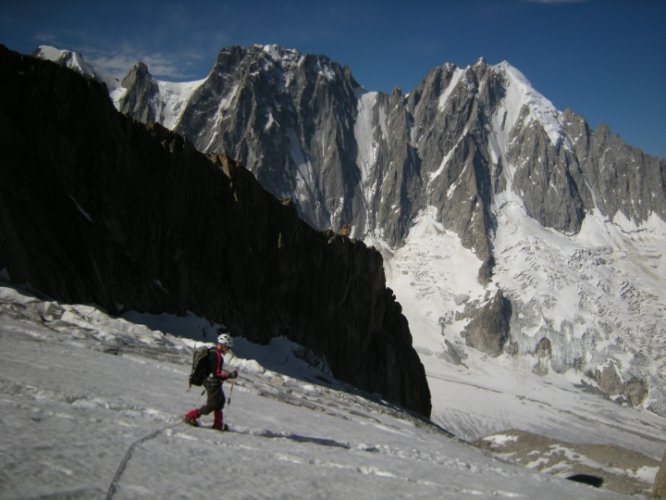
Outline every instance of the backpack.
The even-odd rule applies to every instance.
[[[192,369],[189,378],[189,386],[195,385],[196,386],[202,386],[204,381],[210,373],[210,367],[208,361],[208,354],[214,349],[208,346],[197,347],[193,352]]]

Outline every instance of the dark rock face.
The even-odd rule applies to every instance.
[[[647,397],[648,393],[648,384],[643,380],[637,377],[632,377],[625,385],[625,392],[627,399],[632,406],[637,407],[641,405]]]
[[[666,162],[662,159],[649,156],[637,149],[627,145],[617,135],[612,135],[608,127],[603,125],[592,131],[582,118],[567,110],[564,114],[567,133],[575,138],[575,162],[577,169],[584,173],[585,178],[594,189],[595,201],[588,195],[582,197],[586,209],[594,208],[594,201],[605,215],[612,217],[619,212],[624,214],[628,219],[638,222],[644,222],[653,213],[666,221]]]
[[[575,174],[576,165],[570,165],[573,161],[571,155],[562,148],[554,147],[543,128],[536,123],[524,129],[509,157],[519,166],[514,177],[515,186],[522,195],[527,212],[545,227],[550,227],[562,232],[571,234],[579,232],[585,215],[584,208],[593,209],[593,203],[585,207],[579,189],[584,189],[586,196],[591,200],[583,178]],[[542,161],[533,161],[537,157]]]
[[[535,351],[535,355],[539,358],[544,358],[552,356],[552,345],[549,339],[544,337],[539,340],[536,346]]]
[[[221,51],[207,79],[192,96],[174,130],[189,138],[198,149],[206,153],[224,152],[248,165],[261,184],[278,198],[293,197],[300,215],[310,224],[319,229],[338,227],[351,221],[351,214],[362,206],[357,185],[358,174],[355,164],[353,132],[349,126],[354,120],[356,101],[354,89],[358,86],[349,73],[323,56],[302,55],[294,51],[274,47],[266,48],[256,46],[246,50],[239,47],[230,47]],[[335,200],[345,199],[343,205],[335,205]]]
[[[159,88],[151,76],[147,67],[144,63],[139,63],[130,70],[121,83],[127,90],[126,97],[120,102],[120,111],[133,117],[141,122],[148,123],[157,121],[156,104],[156,98],[159,92]]]
[[[596,380],[603,392],[611,396],[622,394],[624,391],[624,385],[620,376],[617,371],[616,365],[612,363],[604,367],[595,371],[594,378]]]
[[[467,345],[473,347],[494,357],[498,356],[502,353],[504,346],[509,338],[509,334],[510,330],[509,325],[512,311],[510,301],[504,297],[501,291],[498,291],[494,298],[484,306],[478,314],[473,318],[463,332]]]
[[[146,126],[115,112],[102,86],[53,64],[12,53],[2,47],[0,51],[0,270],[5,269],[14,281],[28,284],[62,301],[95,303],[114,313],[129,308],[150,312],[195,313],[226,323],[235,332],[260,343],[282,334],[325,357],[335,376],[426,416],[430,413],[430,396],[423,367],[412,347],[408,324],[385,281],[380,253],[344,236],[315,231],[298,218],[292,206],[278,202],[241,166],[222,155],[206,157],[185,140],[158,125]]]

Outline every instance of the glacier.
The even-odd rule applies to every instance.
[[[361,393],[331,378],[325,367],[306,362],[297,346],[278,338],[263,347],[238,339],[232,355],[224,361],[241,374],[234,386],[226,386],[225,418],[232,430],[226,433],[186,426],[179,420],[185,411],[201,402],[200,389],[186,389],[192,346],[212,335],[216,327],[202,318],[131,314],[131,319],[114,318],[93,307],[79,304],[62,304],[32,295],[29,291],[2,283],[0,289],[0,418],[4,431],[0,436],[0,474],[3,498],[65,497],[70,498],[186,498],[218,491],[226,498],[387,498],[552,498],[611,499],[650,489],[666,434],[663,421],[652,414],[618,405],[565,387],[555,380],[546,397],[541,391],[542,384],[526,372],[520,385],[507,371],[490,381],[457,373],[440,374],[449,413],[468,413],[468,428],[511,424],[534,430],[545,428],[570,440],[553,443],[561,457],[542,472],[538,464],[553,459],[552,453],[533,454],[530,467],[514,465],[500,451],[519,439],[513,431],[493,432],[483,440],[487,448]],[[624,461],[616,455],[613,469],[598,462],[599,458],[574,443],[613,441],[638,451],[632,460]],[[565,480],[581,466],[596,467],[610,485],[616,476],[627,477],[624,493]]]

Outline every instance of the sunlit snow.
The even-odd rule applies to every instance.
[[[500,107],[504,128],[507,132],[513,129],[517,122],[525,106],[529,111],[528,121],[534,120],[542,126],[548,135],[552,144],[557,145],[564,141],[565,148],[572,149],[571,143],[562,129],[561,114],[548,99],[541,94],[534,90],[527,78],[517,69],[505,61],[493,67],[507,76],[506,94]]]
[[[431,425],[380,402],[373,402],[331,378],[324,363],[318,369],[304,362],[299,347],[279,338],[263,348],[237,338],[234,355],[224,361],[242,374],[233,387],[226,383],[227,404],[224,415],[232,430],[225,433],[187,426],[179,420],[184,412],[202,403],[199,388],[186,389],[193,342],[122,319],[109,317],[94,308],[45,302],[0,286],[0,415],[3,431],[0,435],[0,480],[3,498],[28,498],[50,496],[72,498],[192,498],[218,492],[225,498],[491,498],[621,498],[609,490],[600,490],[501,461]],[[663,437],[663,429],[645,416],[608,403],[606,419],[614,418],[615,434],[633,433],[636,426]],[[161,327],[189,325],[192,338],[212,333],[214,325],[200,319],[161,317]],[[598,407],[585,409],[586,399],[571,390],[560,395],[581,407],[576,414],[558,413],[557,418],[575,423],[581,416],[598,419]],[[546,417],[562,401],[549,398],[550,410],[536,404],[525,407],[509,392],[516,410],[527,411],[534,419]],[[494,401],[486,401],[484,419],[495,420]],[[464,391],[466,386],[454,381],[451,386]],[[143,315],[142,320],[148,323],[158,318]],[[635,472],[652,474],[653,467]],[[570,471],[562,470],[556,474],[565,478]]]
[[[190,82],[173,82],[159,81],[157,82],[160,93],[160,101],[158,113],[156,113],[159,118],[159,122],[165,127],[172,130],[179,122],[180,118],[192,95],[206,80],[202,80]]]

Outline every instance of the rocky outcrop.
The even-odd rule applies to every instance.
[[[546,375],[549,371],[549,362],[552,356],[552,344],[548,338],[542,337],[537,344],[534,353],[537,359],[535,364],[532,369],[532,372],[541,375]]]
[[[119,110],[124,113],[129,115],[144,123],[156,122],[158,117],[155,109],[155,105],[159,91],[158,85],[153,79],[149,72],[148,68],[144,63],[140,62],[134,66],[121,82],[122,86],[127,89],[124,97],[120,102]]]
[[[423,367],[412,347],[408,324],[390,289],[386,288],[381,255],[359,242],[333,233],[316,231],[300,220],[289,203],[282,204],[261,187],[250,172],[224,155],[205,157],[187,141],[158,125],[145,126],[115,111],[101,85],[52,64],[0,49],[0,268],[16,282],[25,283],[61,301],[96,303],[112,313],[131,308],[148,312],[195,313],[226,324],[235,332],[260,343],[282,334],[325,358],[336,377],[427,416],[430,411],[430,397]]]
[[[666,449],[662,458],[661,464],[657,473],[654,484],[652,494],[656,498],[666,498]]]
[[[626,382],[618,372],[618,368],[614,362],[611,362],[606,365],[589,372],[588,376],[596,382],[603,393],[614,399],[630,404],[632,406],[640,406],[648,395],[648,387],[645,381],[637,377],[632,377]]]
[[[583,173],[595,196],[594,201],[589,195],[583,198],[586,210],[592,209],[596,205],[606,215],[612,218],[618,213],[624,214],[627,219],[640,223],[646,221],[653,213],[666,221],[666,162],[662,159],[649,156],[637,149],[625,144],[619,136],[613,134],[605,124],[592,131],[582,118],[567,109],[564,113],[564,124],[568,134],[574,139],[576,168]]]
[[[605,444],[578,442],[574,443],[563,441],[518,430],[507,430],[481,439],[474,443],[497,457],[542,473],[597,486],[603,485],[607,496],[614,492],[629,496],[648,495],[652,485],[648,474],[641,476],[633,472],[642,469],[656,470],[659,461],[648,455],[613,444]],[[588,495],[581,493],[581,498]]]
[[[544,337],[539,340],[536,346],[535,351],[535,355],[539,358],[549,358],[552,354],[552,344],[548,338]]]
[[[498,291],[492,300],[489,301],[473,318],[464,330],[462,334],[466,341],[467,345],[486,353],[491,356],[496,357],[502,354],[504,346],[508,340],[510,331],[509,326],[512,311],[510,301],[504,297],[502,292]]]

